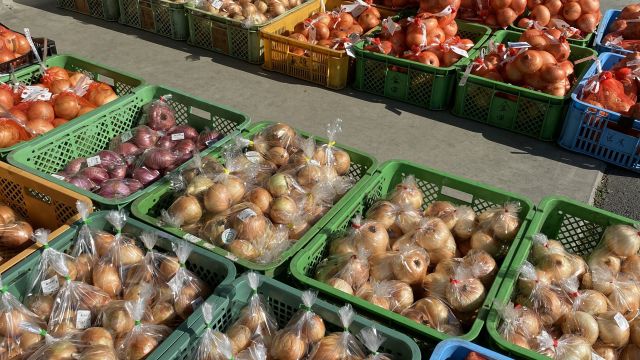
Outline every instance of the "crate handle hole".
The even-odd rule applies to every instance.
[[[473,195],[453,188],[447,186],[443,186],[441,190],[441,194],[461,201],[465,203],[472,203],[473,201]]]
[[[190,112],[192,115],[200,117],[206,119],[211,119],[211,115],[210,112],[191,106],[190,108]]]
[[[99,74],[98,78],[100,79],[98,80],[107,84],[112,87],[115,86],[115,81],[113,78],[100,74]]]

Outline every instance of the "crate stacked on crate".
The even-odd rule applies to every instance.
[[[222,256],[233,258],[236,264],[242,268],[261,272],[271,277],[284,274],[288,266],[290,259],[326,225],[328,221],[342,210],[369,180],[377,165],[377,161],[370,155],[361,151],[338,143],[331,146],[344,150],[350,157],[350,165],[347,174],[354,182],[353,186],[319,219],[308,228],[304,232],[294,243],[274,259],[265,263],[254,260],[249,260],[236,256],[226,248],[215,246],[209,241],[205,241],[198,236],[194,235],[179,227],[169,225],[161,218],[162,211],[168,208],[176,198],[176,194],[169,184],[164,184],[149,192],[135,201],[132,205],[132,212],[134,216],[146,222],[160,227],[164,230],[177,236],[194,242]],[[241,132],[244,139],[252,139],[262,131],[275,124],[270,122],[260,122]],[[318,142],[318,146],[329,144],[330,140],[319,137],[312,137]],[[312,135],[296,129],[296,133],[308,140]],[[211,154],[213,159],[221,159],[224,154],[220,151]],[[210,232],[215,233],[214,228]]]
[[[604,81],[618,83],[616,78],[607,80],[599,79],[602,75],[601,71],[613,70],[616,75],[614,67],[621,64],[625,56],[612,53],[603,53],[598,58],[599,64],[594,63],[586,72],[584,78],[571,94],[571,103],[558,142],[564,148],[591,156],[604,161],[640,173],[640,121],[636,120],[638,115],[636,102],[637,94],[628,94],[610,93],[606,97],[623,96],[625,101],[594,103],[589,94],[595,91],[594,86],[599,86]],[[635,54],[631,53],[627,56],[635,58]],[[608,105],[617,106],[613,110]],[[619,73],[617,77],[624,81],[624,76],[620,78]]]
[[[119,101],[104,109],[97,109],[86,119],[33,140],[10,154],[8,160],[11,164],[91,198],[98,207],[105,208],[123,207],[144,193],[158,187],[163,181],[156,176],[148,186],[124,196],[107,197],[73,185],[63,180],[60,176],[70,162],[75,161],[90,167],[95,166],[88,163],[97,152],[111,149],[115,137],[124,142],[135,138],[136,132],[132,132],[141,119],[147,120],[143,107],[165,96],[173,119],[178,126],[182,124],[188,125],[200,133],[211,132],[219,133],[213,140],[207,142],[202,154],[209,152],[214,147],[222,144],[235,135],[249,123],[249,118],[240,112],[217,105],[174,89],[157,86],[147,86],[138,90],[124,101]],[[176,162],[175,166],[186,166],[183,159]],[[160,141],[151,132],[149,137]]]
[[[41,61],[47,57],[58,54],[54,40],[42,37],[32,38],[37,53],[37,57],[34,53],[24,34],[18,31],[14,31],[0,23],[0,34],[5,34],[7,39],[13,39],[6,42],[8,47],[3,50],[3,62],[0,62],[0,74],[9,74],[27,66],[38,63],[38,57]],[[14,34],[13,36],[7,34]],[[5,58],[9,60],[4,61]]]
[[[232,326],[243,314],[248,313],[244,309],[250,302],[255,304],[252,296],[259,295],[263,301],[267,311],[274,316],[276,329],[283,329],[293,317],[304,305],[302,301],[303,292],[279,281],[265,276],[257,276],[258,282],[257,293],[249,282],[248,276],[254,276],[246,274],[235,280],[230,286],[220,287],[216,295],[220,296],[219,307],[214,307],[211,321],[207,324],[202,317],[192,326],[189,333],[183,335],[166,354],[174,359],[192,359],[194,354],[198,347],[202,335],[208,328],[231,335]],[[355,345],[359,350],[351,349],[352,355],[358,356],[362,352],[366,355],[372,351],[359,345],[363,339],[361,330],[375,328],[382,341],[379,348],[378,354],[388,354],[393,359],[421,360],[420,350],[417,345],[412,339],[396,330],[370,320],[356,313],[347,330],[357,338]],[[341,314],[347,308],[340,308],[323,300],[317,299],[309,310],[323,319],[323,326],[326,330],[325,334],[345,331],[341,321]],[[290,347],[292,358],[296,359],[298,347]],[[315,348],[312,343],[304,353],[312,354]],[[268,326],[263,326],[262,333],[269,336]],[[268,354],[272,354],[272,348],[271,344],[266,344]],[[331,355],[343,353],[337,350]],[[328,350],[332,348],[327,344]],[[234,337],[232,341],[238,339]]]
[[[144,30],[176,40],[186,40],[189,36],[189,31],[185,9],[185,2],[180,1],[162,0],[118,0],[118,4],[120,11],[119,23]]]
[[[502,30],[495,33],[485,45],[482,51],[477,51],[467,62],[467,68],[458,69],[456,93],[452,113],[460,117],[485,123],[545,141],[551,141],[556,139],[561,127],[570,97],[571,90],[564,89],[561,93],[565,96],[559,96],[508,83],[499,73],[497,78],[488,78],[469,73],[473,69],[481,70],[487,66],[474,64],[483,54],[490,54],[492,50],[499,49],[509,52],[508,56],[518,50],[510,48],[504,50],[499,44],[506,46],[510,43],[518,44],[522,34],[516,32]],[[570,53],[568,60],[574,63],[572,73],[568,79],[571,83],[570,89],[574,88],[595,59],[595,51],[586,48],[570,45]],[[533,77],[523,75],[522,79],[529,80]]]
[[[73,11],[108,21],[117,21],[119,16],[118,1],[116,0],[57,0],[57,5],[61,8]]]
[[[380,322],[391,324],[396,329],[427,342],[436,342],[455,336],[471,341],[478,337],[484,325],[486,317],[523,235],[534,213],[532,202],[521,196],[404,161],[390,161],[381,165],[366,185],[338,215],[334,217],[316,237],[292,259],[290,270],[294,278],[304,285],[315,289],[337,301],[352,304]],[[383,212],[387,205],[377,202],[395,194],[393,189],[413,189],[409,176],[413,176],[416,185],[424,196],[422,207],[418,212],[422,216],[422,210],[435,201],[447,201],[456,206],[468,206],[478,214],[488,209],[515,202],[521,207],[518,214],[519,228],[514,241],[505,248],[504,259],[497,262],[496,278],[485,286],[486,294],[477,312],[469,312],[459,319],[466,326],[460,327],[452,313],[446,316],[447,320],[430,319],[425,314],[421,323],[420,307],[438,306],[437,301],[426,298],[420,300],[419,293],[415,294],[416,307],[382,307],[365,300],[367,296],[366,283],[360,288],[349,289],[348,275],[359,271],[356,259],[349,273],[336,273],[338,280],[332,279],[326,283],[318,279],[320,264],[330,265],[338,256],[327,259],[328,253],[350,248],[349,242],[342,241],[353,220],[355,229],[377,229],[374,222],[357,222],[357,215],[369,217],[375,214],[366,212],[375,204]],[[438,232],[431,220],[424,223],[426,231]],[[389,233],[402,234],[397,225],[391,225]],[[432,248],[433,259],[429,268],[433,268],[436,261],[436,253],[443,255]],[[418,278],[417,289],[432,282],[425,279],[424,283]],[[429,269],[428,279],[437,279],[438,274]],[[388,295],[382,292],[368,299],[374,300]],[[411,219],[410,212],[403,208],[406,215],[402,215],[402,219]],[[453,251],[462,251],[464,245],[455,245]],[[410,230],[402,239],[411,239],[413,235]],[[345,291],[332,287],[346,284]],[[426,326],[432,320],[435,327]],[[419,269],[420,260],[413,264]],[[401,195],[397,199],[410,199]],[[445,275],[448,284],[450,275]],[[442,214],[452,213],[442,210]],[[449,245],[441,248],[451,249]],[[417,205],[414,200],[411,206]]]
[[[555,247],[550,253],[567,256],[557,247],[561,247],[572,256],[579,256],[586,261],[583,265],[592,264],[591,271],[600,266],[597,262],[591,263],[590,256],[595,254],[596,249],[605,250],[599,254],[609,256],[609,261],[620,264],[620,258],[601,246],[601,242],[606,231],[612,231],[612,226],[626,225],[632,235],[638,225],[636,221],[563,197],[546,197],[538,206],[534,217],[506,274],[495,303],[488,316],[486,325],[490,338],[496,349],[517,359],[545,360],[549,358],[536,351],[535,344],[538,334],[526,334],[527,342],[531,343],[532,349],[526,349],[511,342],[504,338],[501,331],[508,330],[508,326],[501,329],[502,321],[500,309],[514,299],[519,291],[532,277],[523,276],[523,281],[518,280],[525,261],[535,261],[532,252],[544,254],[542,247]],[[557,307],[548,307],[552,311],[547,314],[547,322],[554,318],[553,311],[557,311]],[[626,343],[629,339],[622,334],[613,341]],[[611,316],[611,312],[605,313],[597,311],[606,324],[605,316]],[[623,318],[618,320],[622,331],[625,323],[624,316],[619,315]],[[605,356],[602,350],[611,352],[599,345],[598,355]],[[609,343],[614,353],[623,349]],[[552,334],[552,339],[559,339],[563,332]],[[629,287],[637,287],[635,280],[630,280]],[[570,284],[564,291],[574,291]],[[609,333],[601,332],[605,335],[619,334],[614,331]],[[619,272],[612,270],[611,275],[616,276]],[[605,300],[605,312],[607,308],[607,297],[603,296]],[[554,299],[550,296],[547,301],[551,303]],[[631,359],[636,357],[620,357],[620,358]],[[587,306],[584,311],[591,313]],[[598,280],[602,278],[594,274]],[[544,287],[539,293],[545,292]],[[616,322],[609,320],[616,326]],[[534,305],[527,309],[533,309]]]
[[[76,202],[81,201],[87,204],[90,209],[92,204],[90,199],[74,192],[5,163],[0,161],[0,204],[11,208],[19,218],[27,222],[33,229],[46,228],[52,231],[50,240],[57,238],[74,222],[79,219],[76,207]],[[34,252],[40,247],[29,241],[17,247],[0,247],[0,273],[4,273],[10,268]]]

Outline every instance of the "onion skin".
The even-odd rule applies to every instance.
[[[116,147],[115,152],[120,155],[124,157],[126,157],[139,154],[140,153],[140,149],[134,144],[129,142],[124,142],[126,143],[122,143]]]
[[[173,110],[163,103],[154,103],[151,107],[149,113],[149,117],[148,126],[152,129],[160,131],[167,131],[176,125],[175,116]]]
[[[128,187],[131,194],[132,194],[139,190],[143,188],[144,186],[140,181],[133,179],[126,179],[126,184]]]
[[[109,179],[109,173],[104,169],[96,166],[92,166],[81,170],[80,175],[85,177],[94,183],[100,185]]]
[[[98,193],[101,196],[108,198],[123,198],[128,196],[132,193],[127,184],[124,180],[116,179],[112,179],[106,181],[102,184]]]
[[[145,186],[152,183],[157,180],[160,176],[160,171],[156,170],[149,169],[145,167],[140,167],[133,170],[132,177],[133,179],[137,180]]]
[[[86,158],[82,157],[78,158],[71,161],[65,166],[64,171],[66,174],[70,175],[74,175],[79,172],[82,168],[84,162],[85,163],[86,162]]]
[[[146,126],[141,126],[136,128],[133,139],[135,145],[142,149],[148,149],[154,146],[157,141],[159,137],[157,132]]]
[[[170,151],[166,149],[158,148],[148,150],[145,154],[144,165],[148,168],[154,170],[163,170],[168,168],[174,164],[176,160],[175,155]]]
[[[221,139],[222,134],[216,131],[203,131],[198,137],[197,141],[198,149],[203,150],[201,149],[207,148],[214,144]]]
[[[81,175],[77,175],[71,177],[67,179],[67,182],[77,187],[85,190],[90,191],[94,188],[95,188],[96,184],[94,183],[86,177]]]

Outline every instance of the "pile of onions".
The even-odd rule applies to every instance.
[[[570,91],[572,82],[575,78],[574,73],[574,64],[569,60],[562,60],[566,54],[562,52],[556,54],[543,50],[535,50],[531,48],[523,48],[519,49],[507,48],[500,43],[495,49],[484,56],[480,54],[471,65],[471,74],[497,81],[504,82],[523,87],[536,90],[555,96],[563,97]]]
[[[528,15],[520,19],[517,24],[521,28],[540,27],[544,27],[562,29],[566,31],[567,37],[577,39],[583,39],[587,34],[595,32],[602,17],[599,0],[527,0]]]
[[[15,89],[5,84],[0,85],[0,110],[10,112],[11,118],[0,119],[0,147],[6,147],[14,145],[20,142],[45,133],[118,98],[115,92],[109,85],[89,80],[87,76],[79,72],[72,72],[56,66],[46,70],[39,83],[34,86],[42,88],[48,100],[34,100],[30,98],[22,99],[22,94],[27,88],[21,85]]]
[[[316,13],[306,20],[298,23],[293,28],[284,32],[283,35],[300,42],[313,44],[338,50],[344,50],[345,40],[352,35],[361,35],[381,24],[381,16],[379,10],[373,6],[369,5],[365,10],[355,16],[351,12],[344,9],[337,9],[334,11],[328,11]],[[290,46],[289,51],[294,54],[302,56],[305,55],[305,50],[294,46]],[[344,3],[343,7],[348,4]]]
[[[514,24],[517,18],[525,12],[527,5],[527,0],[462,0],[460,10],[460,18],[466,20],[479,21],[489,26],[496,27],[505,28]]]
[[[640,24],[637,22],[640,17],[640,4],[632,4],[624,7],[617,19],[611,23],[602,41],[603,45],[635,51],[640,50]]]
[[[391,18],[385,20],[381,31],[377,36],[369,40],[369,44],[365,46],[365,50],[386,54],[437,67],[449,67],[463,58],[474,45],[473,40],[460,38],[457,34],[458,28],[454,18],[446,16],[434,16],[428,13],[420,13],[411,20],[406,18],[395,24]]]
[[[635,354],[628,359],[638,357],[640,321],[638,317],[640,309],[640,229],[629,225],[617,224],[606,228],[599,244],[585,259],[566,251],[560,242],[548,239],[543,233],[534,235],[529,260],[522,265],[516,289],[513,295],[515,306],[511,305],[498,309],[502,319],[500,330],[503,337],[519,346],[537,351],[556,359],[565,359],[557,349],[557,345],[550,346],[547,338],[552,335],[558,343],[575,347],[574,359],[591,359],[592,350],[605,359],[618,359],[617,354],[621,353]]]
[[[25,36],[0,25],[0,63],[7,62],[31,52],[31,48]]]
[[[400,183],[387,195],[387,199],[379,201],[369,208],[364,219],[356,215],[348,234],[329,241],[328,256],[316,268],[316,279],[350,295],[355,295],[385,309],[401,314],[410,319],[454,336],[463,334],[466,327],[473,322],[495,277],[499,264],[520,228],[519,206],[512,203],[494,207],[478,213],[466,206],[457,206],[447,201],[424,202],[424,195],[411,174]]]
[[[30,240],[33,234],[33,228],[29,223],[20,219],[12,208],[6,205],[0,204],[0,247],[7,248],[19,248]]]
[[[173,201],[162,216],[165,223],[182,229],[230,252],[233,256],[257,263],[270,263],[289,247],[292,242],[302,237],[351,186],[351,180],[346,176],[351,166],[350,155],[332,144],[318,145],[313,138],[302,138],[288,124],[278,123],[267,127],[250,140],[236,139],[239,147],[232,147],[223,152],[224,166],[213,157],[204,158],[201,165],[185,170],[182,175],[186,187],[176,193]],[[332,129],[331,134],[338,133]]]
[[[259,25],[279,16],[288,11],[298,6],[303,2],[299,0],[223,0],[219,3],[215,1],[204,0],[198,2],[196,6],[198,9],[220,16],[225,17],[242,22],[250,26],[255,25]]]

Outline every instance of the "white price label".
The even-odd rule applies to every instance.
[[[36,101],[34,100],[49,101],[52,96],[48,89],[42,87],[36,86],[26,86],[23,90],[20,97],[26,101]]]
[[[101,164],[101,160],[99,156],[95,156],[87,158],[86,162],[89,167],[95,166]]]
[[[76,320],[75,327],[78,329],[85,329],[91,327],[91,312],[88,310],[78,310],[76,313]]]
[[[237,234],[235,230],[233,229],[225,229],[221,235],[221,239],[223,243],[228,244],[235,240]]]
[[[240,220],[244,222],[247,219],[251,217],[253,217],[257,215],[252,209],[247,208],[247,209],[242,210],[237,216]]]
[[[452,46],[451,48],[450,46],[451,51],[452,51],[457,54],[466,58],[468,58],[468,53],[467,51],[456,46]]]
[[[44,295],[50,295],[54,293],[58,290],[60,286],[59,281],[57,276],[54,276],[50,278],[41,282],[41,288]]]
[[[508,42],[508,47],[511,48],[519,49],[520,48],[528,48],[532,46],[527,42]]]
[[[205,301],[200,297],[199,297],[192,301],[191,305],[193,310],[195,310]]]
[[[51,174],[51,176],[57,179],[61,180],[65,180],[65,177],[61,175],[57,174]]]
[[[213,5],[211,6],[217,10],[219,10],[223,5],[224,4],[223,1],[219,0],[214,0],[211,5]]]
[[[353,17],[357,17],[362,14],[365,10],[367,10],[369,6],[367,5],[358,4],[351,12],[351,13]]]
[[[626,318],[620,313],[616,313],[616,314],[614,317],[614,319],[619,327],[622,331],[627,331],[625,330],[629,329],[629,324]]]
[[[389,18],[383,20],[383,27],[386,28],[386,29],[388,33],[393,35],[400,27],[397,23],[393,21],[391,17],[387,17]]]
[[[262,158],[261,154],[256,151],[247,151],[245,155],[246,158],[251,162],[255,164],[257,164],[261,163],[263,159]]]
[[[131,131],[130,130],[123,132],[121,135],[121,141],[124,142],[125,142],[133,138],[133,135]]]
[[[171,135],[171,140],[175,141],[178,140],[184,140],[185,138],[184,133],[176,133]]]
[[[191,234],[185,234],[183,237],[184,240],[194,243],[197,243],[201,241],[202,240],[198,237]]]

